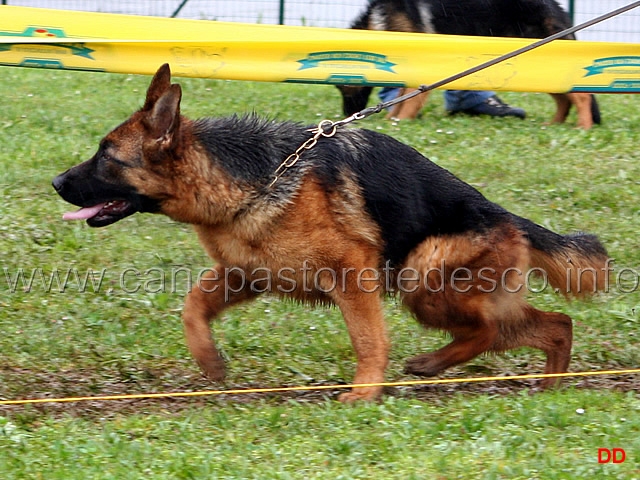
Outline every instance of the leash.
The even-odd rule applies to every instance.
[[[314,135],[303,143],[295,152],[287,157],[278,167],[275,171],[273,180],[269,185],[270,189],[277,181],[288,169],[296,164],[299,159],[301,154],[304,150],[308,150],[314,147],[320,137],[332,137],[337,131],[338,126],[342,125],[343,121],[339,122],[333,122],[329,120],[322,120],[317,127],[307,130],[314,134]],[[325,131],[325,126],[329,128]]]
[[[286,158],[278,167],[274,173],[273,179],[269,185],[270,189],[287,170],[295,165],[299,159],[302,152],[311,149],[317,142],[320,137],[330,137],[334,136],[338,128],[353,122],[364,119],[370,116],[409,99],[437,88],[449,83],[520,55],[556,40],[616,16],[640,6],[640,0],[609,12],[600,16],[564,30],[540,40],[453,75],[429,85],[420,85],[417,89],[389,101],[380,103],[374,106],[366,108],[348,117],[336,122],[329,120],[322,120],[317,127],[307,130],[314,135],[302,144],[295,153]]]

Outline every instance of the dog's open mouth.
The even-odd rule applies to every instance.
[[[89,226],[96,227],[106,226],[116,222],[136,212],[136,208],[129,202],[124,200],[115,200],[102,203],[89,207],[84,207],[77,211],[73,212],[68,212],[63,215],[63,220],[85,220]]]

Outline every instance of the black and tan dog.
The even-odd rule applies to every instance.
[[[383,382],[390,347],[383,317],[382,299],[384,292],[397,293],[422,325],[449,331],[454,341],[437,351],[416,356],[407,363],[408,373],[430,376],[482,354],[529,346],[546,352],[546,373],[566,372],[569,363],[572,340],[572,321],[566,314],[539,311],[525,302],[526,279],[533,270],[561,292],[592,293],[606,286],[607,253],[595,236],[586,234],[561,236],[516,215],[487,200],[482,194],[409,147],[385,135],[361,129],[340,129],[333,137],[321,139],[271,186],[275,168],[311,136],[304,126],[261,119],[254,116],[191,120],[180,115],[181,87],[171,83],[169,66],[160,67],[149,87],[143,107],[105,137],[93,157],[56,177],[52,185],[65,200],[82,208],[64,218],[85,220],[93,228],[108,225],[136,212],[160,213],[193,225],[206,251],[218,263],[186,297],[183,316],[187,344],[206,376],[216,381],[225,377],[225,366],[212,340],[209,325],[225,308],[267,292],[306,302],[338,305],[343,315],[357,356],[356,385]],[[380,386],[363,386],[341,395],[341,401],[370,400],[381,394]],[[544,386],[555,383],[546,378]]]
[[[352,24],[353,29],[477,36],[532,38],[545,38],[572,26],[568,15],[555,0],[371,0],[366,9]],[[550,123],[562,123],[566,120],[572,104],[576,106],[578,126],[586,130],[601,122],[599,108],[594,96],[586,93],[551,94],[556,103],[556,112]],[[373,87],[344,85],[338,87],[342,93],[344,115],[351,115],[365,108]],[[416,118],[427,99],[427,94],[422,94],[397,105],[389,112],[388,117],[403,119]],[[575,35],[564,38],[575,40]],[[403,94],[415,89],[406,89]]]

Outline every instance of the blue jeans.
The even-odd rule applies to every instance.
[[[486,101],[491,96],[495,95],[495,92],[491,91],[479,91],[457,90],[447,90],[444,92],[445,108],[448,112],[455,112],[469,109]]]
[[[492,91],[478,91],[456,90],[446,90],[444,93],[445,105],[445,109],[450,112],[455,112],[468,109],[482,103],[488,98],[496,94]],[[389,101],[395,99],[400,93],[401,88],[391,87],[383,87],[378,93],[379,98],[383,102]]]

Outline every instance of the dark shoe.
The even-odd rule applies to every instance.
[[[502,101],[495,94],[485,100],[484,102],[466,110],[462,110],[459,112],[474,115],[486,115],[498,117],[513,116],[524,120],[526,113],[522,108],[512,107]]]

